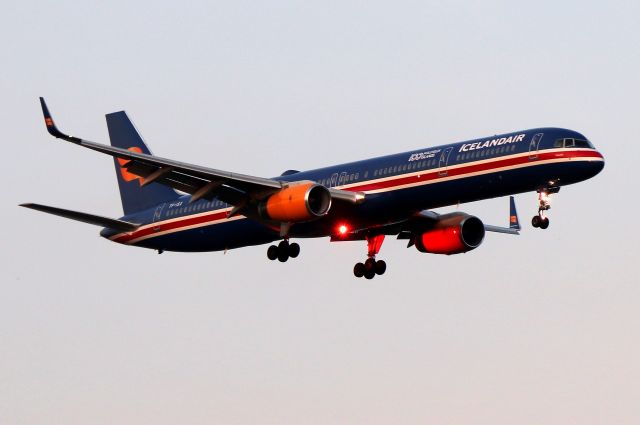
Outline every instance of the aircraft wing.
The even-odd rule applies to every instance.
[[[40,101],[44,116],[46,126],[49,133],[53,136],[96,151],[109,155],[118,159],[122,167],[131,173],[141,177],[141,184],[144,185],[156,182],[190,194],[192,202],[202,198],[209,199],[216,197],[234,206],[244,205],[251,200],[261,200],[285,187],[287,182],[225,171],[191,164],[93,142],[65,134],[58,129],[53,120],[44,99],[40,96]],[[333,188],[329,188],[332,199],[349,202],[355,204],[364,201],[364,193],[346,191]]]
[[[130,222],[81,212],[33,203],[24,203],[19,206],[47,213],[82,222],[127,232],[132,232],[139,228],[140,224]]]

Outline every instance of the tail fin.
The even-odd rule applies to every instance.
[[[516,208],[515,201],[513,196],[510,196],[510,212],[509,227],[512,229],[517,230],[521,230],[521,226],[520,225]]]
[[[120,159],[114,158],[117,177],[124,214],[127,215],[150,208],[161,203],[174,200],[180,196],[172,188],[155,183],[143,186],[141,178],[123,169],[124,162]],[[112,146],[127,149],[135,152],[151,154],[135,127],[124,111],[106,114],[106,118],[110,140]]]

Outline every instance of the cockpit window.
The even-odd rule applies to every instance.
[[[566,138],[557,139],[554,143],[554,147],[559,148],[567,148],[572,147],[583,148],[594,149],[593,145],[587,140],[582,139]]]
[[[575,146],[579,148],[587,148],[594,149],[594,148],[588,140],[585,140],[575,139]]]

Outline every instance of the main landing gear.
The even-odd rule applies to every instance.
[[[297,258],[300,252],[300,248],[299,244],[295,243],[289,243],[288,239],[285,239],[277,245],[270,245],[267,251],[267,256],[271,261],[277,260],[281,262],[286,262],[290,258]]]
[[[384,240],[384,234],[371,237],[367,237],[368,251],[368,258],[364,263],[358,262],[354,267],[353,271],[355,276],[359,278],[364,276],[367,279],[372,279],[377,275],[381,275],[385,273],[386,269],[386,263],[382,260],[376,260],[375,257],[378,253]]]
[[[560,187],[555,187],[553,188],[544,189],[538,191],[538,201],[539,203],[538,214],[532,218],[531,222],[533,227],[536,228],[547,229],[549,226],[549,218],[545,216],[545,211],[548,211],[551,207],[551,194],[559,192]]]

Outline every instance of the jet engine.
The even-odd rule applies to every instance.
[[[305,181],[299,182],[291,183],[286,187],[271,195],[264,201],[258,205],[258,212],[263,219],[290,223],[310,221],[326,215],[331,207],[331,195],[328,189],[321,185],[312,182]]]
[[[453,213],[440,216],[435,224],[415,237],[415,245],[419,252],[451,255],[466,252],[476,248],[482,243],[485,233],[484,225],[480,219],[474,216],[462,213]]]

